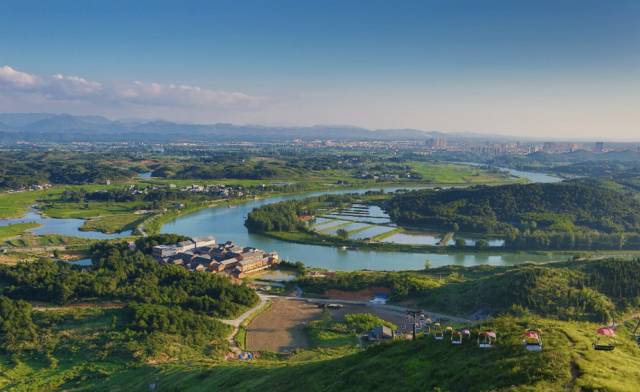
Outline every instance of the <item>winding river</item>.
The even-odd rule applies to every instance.
[[[111,239],[124,237],[132,234],[130,230],[119,233],[110,234],[94,231],[84,231],[80,229],[86,221],[83,219],[78,219],[68,218],[64,219],[58,218],[50,218],[42,216],[37,210],[31,210],[23,218],[18,218],[0,219],[0,226],[4,226],[22,223],[36,223],[40,226],[29,230],[31,232],[37,235],[53,234],[101,240]]]
[[[251,201],[232,208],[218,207],[202,210],[178,218],[162,226],[162,233],[177,233],[191,236],[214,235],[218,241],[232,241],[238,244],[257,247],[269,251],[276,251],[284,259],[290,261],[302,261],[308,266],[344,271],[367,269],[372,270],[415,270],[424,268],[425,261],[429,260],[432,266],[454,265],[469,266],[484,264],[495,265],[510,265],[528,262],[545,262],[561,260],[558,256],[527,253],[513,253],[501,251],[477,253],[423,253],[391,252],[364,250],[343,250],[333,247],[292,243],[248,232],[244,225],[245,218],[252,209],[263,205],[288,200],[305,198],[325,194],[360,193],[381,188],[370,188],[370,189],[318,192]],[[545,174],[506,170],[515,176],[525,178],[532,182],[558,182],[562,179]],[[407,187],[391,187],[384,190],[390,192]]]

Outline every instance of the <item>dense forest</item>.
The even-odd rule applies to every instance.
[[[529,233],[540,231],[568,233],[573,232],[620,233],[629,232],[634,233],[640,231],[640,202],[626,194],[601,186],[594,182],[580,181],[572,181],[554,184],[520,184],[491,187],[483,186],[461,189],[452,189],[439,191],[423,190],[396,195],[384,205],[387,211],[396,222],[408,225],[425,225],[457,231],[463,231],[498,234]]]

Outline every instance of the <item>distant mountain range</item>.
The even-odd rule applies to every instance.
[[[129,121],[125,120],[115,121],[99,116],[78,116],[66,114],[32,113],[0,113],[0,142],[32,141],[64,142],[81,141],[142,141],[146,142],[213,141],[284,141],[296,139],[312,140],[317,139],[352,140],[424,140],[441,137],[452,138],[471,138],[494,139],[498,136],[485,136],[470,134],[458,135],[432,131],[424,131],[413,129],[385,129],[373,130],[351,126],[329,125],[318,125],[306,127],[288,127],[249,125],[236,125],[224,123],[208,124],[191,124],[162,121]]]
[[[391,130],[370,130],[362,128],[343,126],[279,127],[235,125],[223,123],[209,124],[190,124],[161,121],[136,122],[114,121],[98,116],[76,116],[65,114],[28,113],[0,113],[0,140],[13,142],[18,140],[63,142],[78,141],[154,141],[159,142],[182,141],[282,141],[296,139],[346,139],[361,140],[384,139],[427,139],[445,135],[437,132],[425,132],[411,129]]]

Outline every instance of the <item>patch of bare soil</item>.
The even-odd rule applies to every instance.
[[[304,328],[307,322],[320,318],[322,311],[318,306],[303,301],[283,299],[273,299],[271,307],[266,311],[259,315],[247,326],[246,343],[248,351],[268,351],[277,352],[288,351],[298,348],[307,348],[309,344]]]
[[[324,292],[324,296],[334,299],[348,300],[359,301],[366,301],[370,300],[377,294],[390,294],[390,289],[383,287],[370,287],[355,291],[350,291],[334,289],[330,289]]]

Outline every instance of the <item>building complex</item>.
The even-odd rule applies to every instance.
[[[158,262],[179,265],[193,271],[217,273],[225,273],[237,278],[241,278],[251,273],[266,269],[279,263],[278,253],[272,252],[266,252],[262,250],[250,247],[242,247],[230,242],[218,244],[213,236],[194,237],[190,240],[182,241],[172,245],[157,245],[152,248],[152,254]]]

